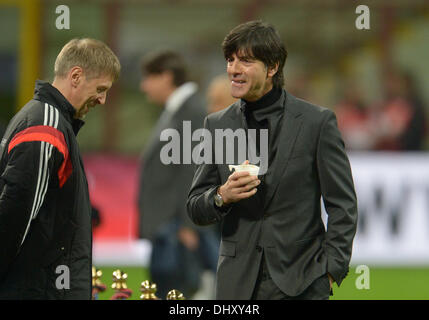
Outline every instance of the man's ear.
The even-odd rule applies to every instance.
[[[278,62],[274,67],[268,67],[267,73],[267,77],[271,77],[271,78],[277,73],[279,66]]]
[[[83,74],[83,70],[81,67],[78,66],[72,67],[69,72],[69,78],[73,87],[77,87],[81,82],[84,76]]]
[[[174,76],[172,71],[168,70],[161,73],[163,78],[170,86],[175,87],[174,80]]]

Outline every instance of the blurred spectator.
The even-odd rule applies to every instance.
[[[208,113],[213,113],[221,110],[229,106],[238,100],[233,98],[231,94],[231,87],[229,78],[225,73],[214,78],[210,83],[207,90]]]
[[[213,78],[209,84],[206,95],[207,97],[207,110],[209,114],[220,111],[228,107],[238,100],[231,96],[231,85],[227,74],[222,74]],[[198,292],[194,295],[194,299],[214,299],[215,273],[207,270],[201,276],[202,284]],[[220,243],[220,224],[212,225],[215,236],[217,242]]]
[[[375,142],[373,134],[371,116],[361,99],[362,96],[357,87],[352,81],[346,81],[343,87],[343,99],[335,106],[335,110],[338,122],[338,126],[341,132],[345,145],[348,150],[368,150],[372,148]]]
[[[195,226],[187,216],[186,207],[187,195],[191,185],[194,171],[194,164],[162,164],[160,157],[161,150],[167,143],[160,141],[160,134],[164,129],[171,128],[177,130],[183,140],[183,121],[191,121],[192,130],[201,129],[206,112],[205,102],[198,92],[197,83],[187,81],[187,71],[182,57],[175,52],[163,51],[145,57],[142,68],[143,76],[141,83],[141,89],[151,101],[164,107],[164,109],[145,150],[144,150],[140,175],[138,201],[140,215],[139,230],[139,237],[149,239],[152,243],[152,251],[150,261],[150,270],[152,281],[156,283],[158,288],[157,295],[164,300],[169,290],[176,289],[182,292],[187,298],[191,298],[200,285],[200,277],[203,270],[210,270],[215,273],[217,263],[218,243],[212,229],[203,229]]]
[[[417,91],[412,76],[402,72],[394,71],[390,71],[384,81],[385,85],[385,97],[375,115],[377,132],[377,141],[374,150],[400,150],[405,151],[418,150],[422,150],[425,137],[426,123],[426,117],[422,100]]]
[[[294,74],[290,75],[286,81],[285,89],[292,94],[298,98],[310,101],[312,100],[310,92],[311,85],[310,82],[310,75],[306,72],[301,70]]]

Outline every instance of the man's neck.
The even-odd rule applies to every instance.
[[[52,86],[57,89],[72,106],[76,109],[76,108],[73,103],[73,96],[72,91],[70,87],[64,80],[57,78],[56,77],[52,83]]]
[[[71,95],[70,91],[67,87],[65,83],[61,80],[57,78],[55,78],[51,85],[57,89],[70,103],[70,99]]]
[[[257,100],[255,101],[248,101],[243,99],[248,107],[248,111],[252,111],[270,106],[271,105],[280,98],[281,94],[281,89],[276,87],[274,87],[264,95]]]

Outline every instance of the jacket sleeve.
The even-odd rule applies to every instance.
[[[214,147],[210,136],[203,136],[203,140],[199,146],[206,150],[211,150],[211,159],[210,163],[204,163],[197,165],[191,187],[188,194],[187,207],[188,215],[193,222],[198,225],[210,225],[218,222],[227,214],[231,211],[231,207],[225,210],[221,210],[216,207],[214,203],[214,196],[216,193],[218,188],[221,184],[221,181],[217,167],[214,163]],[[206,118],[204,124],[204,128],[206,132],[210,132],[208,117]]]
[[[322,196],[328,216],[325,250],[328,258],[328,271],[339,285],[347,274],[351,257],[353,240],[356,232],[357,222],[357,202],[351,170],[348,158],[345,151],[344,143],[339,132],[335,115],[332,111],[326,110],[327,115],[322,125],[318,143],[317,158],[317,163]]]
[[[58,171],[58,163],[63,156],[52,145],[46,142],[38,141],[30,141],[20,142],[13,146],[12,145],[16,140],[12,139],[4,152],[4,156],[7,161],[0,177],[0,217],[0,279],[4,276],[9,266],[18,253],[22,244],[31,228],[31,223],[36,217],[44,201],[50,179]]]

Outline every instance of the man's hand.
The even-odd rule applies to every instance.
[[[333,278],[329,272],[328,275],[330,285],[330,289],[332,289],[332,285],[334,281]]]
[[[180,241],[188,250],[193,251],[197,249],[199,245],[199,237],[197,233],[193,230],[189,228],[185,227],[181,227],[178,231],[178,237]]]
[[[253,176],[248,173],[250,172],[235,172],[230,175],[224,185],[221,186],[218,191],[222,197],[224,204],[234,203],[252,196],[257,192],[256,186],[260,185],[260,181],[257,176]],[[247,164],[250,162],[247,160],[242,164]]]

